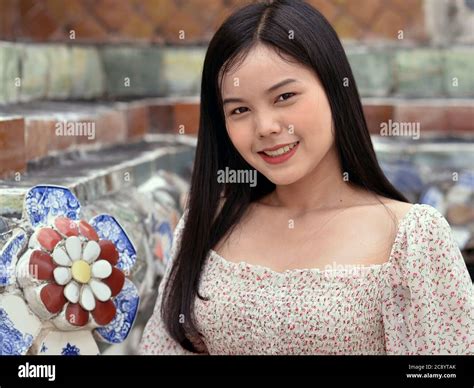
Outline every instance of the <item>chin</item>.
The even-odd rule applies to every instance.
[[[283,186],[292,184],[298,181],[300,178],[299,176],[295,176],[295,174],[288,173],[276,174],[271,174],[267,175],[262,173],[266,178],[274,184],[278,186]]]

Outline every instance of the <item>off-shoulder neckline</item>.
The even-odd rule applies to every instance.
[[[419,207],[427,205],[419,204],[412,204],[409,209],[399,221],[397,227],[397,231],[391,250],[389,257],[387,261],[379,264],[373,264],[365,266],[353,265],[348,265],[343,268],[330,269],[312,268],[294,268],[283,271],[278,271],[264,265],[248,263],[244,260],[236,261],[232,261],[228,260],[212,249],[209,250],[209,256],[218,260],[225,266],[234,268],[243,267],[252,270],[262,271],[276,276],[280,276],[297,273],[313,273],[322,275],[328,273],[359,272],[370,272],[376,270],[380,270],[392,265],[396,251],[404,234],[403,233],[407,224],[415,210]]]

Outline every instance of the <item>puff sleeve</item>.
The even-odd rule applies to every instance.
[[[382,305],[385,336],[385,345],[387,354],[474,354],[474,319],[473,315],[474,295],[473,285],[460,250],[455,242],[448,222],[436,209],[428,205],[416,205],[417,209],[407,225],[392,266],[387,275]]]

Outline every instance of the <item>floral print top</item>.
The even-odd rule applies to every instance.
[[[385,263],[370,266],[328,270],[310,269],[293,269],[282,272],[276,272],[266,267],[241,262],[237,263],[228,261],[211,249],[204,265],[199,287],[202,295],[208,297],[207,301],[196,299],[194,315],[197,327],[202,336],[201,349],[208,354],[460,354],[474,354],[474,288],[461,253],[453,238],[448,222],[434,207],[415,203],[401,220],[389,260]],[[154,312],[146,326],[139,350],[141,354],[197,354],[186,350],[168,335],[159,313],[163,286],[162,281]],[[172,252],[173,258],[179,243],[187,212],[184,213],[176,229]]]

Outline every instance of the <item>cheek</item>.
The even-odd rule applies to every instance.
[[[332,138],[332,117],[330,107],[326,99],[318,95],[311,98],[306,99],[299,104],[297,110],[293,112],[292,116],[295,118],[295,129],[299,129],[298,135],[304,138],[307,142],[312,143],[316,142],[318,143],[325,142],[328,138]]]
[[[331,111],[327,100],[318,95],[314,95],[299,102],[291,113],[291,117],[295,122],[295,128],[299,128],[303,131],[307,132],[309,131],[314,134],[323,131],[331,129],[332,121]]]
[[[227,132],[231,141],[236,149],[242,154],[249,152],[252,144],[252,134],[242,126],[237,124],[226,124],[227,128]]]

